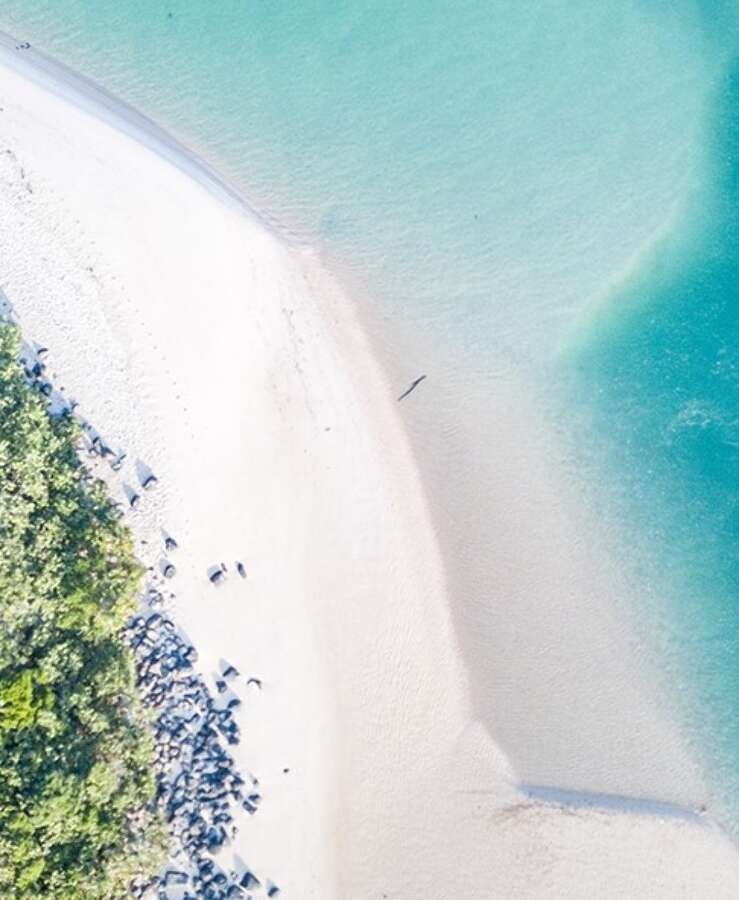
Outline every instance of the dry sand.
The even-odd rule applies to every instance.
[[[529,796],[517,787],[516,774],[476,711],[476,668],[466,669],[449,609],[445,572],[416,464],[398,418],[397,389],[378,366],[350,305],[308,254],[286,247],[200,166],[151,126],[62,70],[8,41],[0,61],[0,283],[21,319],[25,335],[50,346],[49,368],[110,445],[130,454],[112,489],[124,500],[123,483],[135,484],[137,459],[152,467],[160,485],[129,518],[139,540],[150,540],[162,526],[178,539],[172,615],[199,649],[202,671],[212,675],[223,658],[263,680],[263,691],[244,695],[238,763],[259,776],[265,801],[257,815],[244,821],[234,851],[293,900],[553,897],[737,897],[739,861],[734,848],[709,821],[670,808],[579,803],[577,797]],[[527,654],[527,679],[504,690],[517,723],[535,715],[552,672],[539,670],[519,631],[516,653]],[[207,567],[224,560],[232,575],[218,590],[207,583]],[[566,720],[539,743],[541,760],[573,726]],[[521,522],[530,511],[524,497],[505,496]],[[156,564],[159,551],[151,544],[138,546],[145,561]],[[234,559],[243,559],[250,575],[245,582],[233,575]],[[608,771],[611,745],[603,740],[603,771]],[[526,759],[526,778],[536,774],[535,760]],[[505,538],[526,540],[522,526]]]

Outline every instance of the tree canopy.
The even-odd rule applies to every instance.
[[[130,536],[101,481],[93,478],[78,456],[79,429],[71,415],[51,416],[43,399],[26,381],[20,361],[20,336],[15,326],[0,322],[0,897],[65,900],[125,897],[130,879],[140,871],[151,872],[161,860],[164,833],[153,810],[152,742],[134,688],[134,656],[120,634],[135,605],[141,577]]]

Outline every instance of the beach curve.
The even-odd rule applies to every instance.
[[[3,41],[2,151],[2,283],[29,334],[53,347],[51,359],[66,388],[109,439],[160,472],[161,492],[131,525],[139,535],[163,521],[181,543],[173,616],[198,645],[204,672],[216,671],[221,656],[261,678],[265,690],[244,705],[239,763],[260,775],[266,801],[258,816],[244,822],[237,850],[256,871],[269,871],[293,898],[370,897],[380,888],[403,898],[429,896],[445,877],[454,879],[469,896],[589,896],[595,879],[610,878],[619,897],[618,854],[627,847],[637,852],[619,819],[520,794],[511,765],[473,716],[446,602],[445,575],[418,473],[393,404],[398,393],[379,369],[348,303],[308,254],[289,251],[227,188],[220,197],[209,172],[155,131],[168,152],[156,155],[106,101],[106,119],[97,115],[99,99],[59,81],[12,41]],[[642,813],[626,822],[651,850],[632,863],[626,886],[649,882],[668,897],[710,882],[713,897],[732,896],[739,877],[734,851],[712,827]],[[245,584],[231,579],[216,594],[205,573],[220,557],[244,557],[249,575]],[[581,865],[584,850],[603,853],[601,867]],[[691,855],[702,880],[694,882],[684,858]]]

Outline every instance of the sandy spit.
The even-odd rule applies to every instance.
[[[445,571],[416,465],[397,414],[396,397],[406,385],[391,384],[379,368],[349,302],[311,256],[288,248],[201,166],[152,126],[58,66],[6,39],[0,54],[0,284],[19,316],[26,336],[49,346],[49,368],[110,445],[128,451],[127,463],[111,485],[123,502],[141,460],[158,475],[158,487],[130,517],[145,562],[157,566],[162,550],[150,540],[162,527],[179,541],[170,613],[199,649],[202,672],[211,678],[224,658],[263,683],[262,692],[244,691],[237,762],[260,779],[264,800],[258,814],[244,821],[234,851],[294,900],[363,900],[373,898],[737,897],[739,864],[734,848],[706,818],[647,807],[574,802],[577,798],[520,790],[512,767],[476,714],[449,609]],[[217,590],[207,580],[208,567],[225,561],[230,575]],[[236,558],[247,566],[247,580],[233,576]],[[526,684],[517,699],[526,709]]]

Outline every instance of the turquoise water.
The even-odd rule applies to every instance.
[[[228,0],[3,0],[0,27],[41,47],[153,117],[226,174],[257,208],[297,239],[316,246],[382,320],[385,351],[400,370],[416,339],[444,348],[445,368],[428,373],[439,391],[439,416],[448,431],[465,427],[464,370],[490,380],[501,365],[539,385],[574,445],[608,515],[624,524],[633,566],[654,589],[654,616],[683,674],[687,707],[712,759],[713,771],[739,811],[739,674],[737,484],[739,359],[737,355],[737,109],[735,61],[739,19],[732,2],[565,0],[357,4],[314,0],[291,4]]]
[[[650,237],[684,190],[707,81],[705,54],[674,15],[657,12],[661,4],[628,7],[620,2],[519,3],[439,2],[425,6],[389,2],[272,4],[225,0],[86,2],[82,0],[10,0],[2,5],[0,24],[31,39],[166,125],[244,188],[254,205],[355,272],[388,315],[426,319],[430,313],[465,330],[467,339],[487,353],[493,332],[519,349],[522,340],[550,339],[552,326],[601,288]]]
[[[662,601],[656,611],[664,645],[679,652],[686,693],[693,694],[692,717],[702,735],[710,735],[709,752],[725,786],[729,783],[734,805],[739,794],[739,389],[739,65],[738,58],[723,72],[708,118],[702,181],[692,194],[675,232],[651,253],[631,279],[607,301],[618,312],[590,325],[587,338],[568,359],[569,371],[564,377],[578,402],[576,427],[585,464],[617,475],[606,486],[610,504],[632,528],[629,546],[633,559],[661,590]]]

